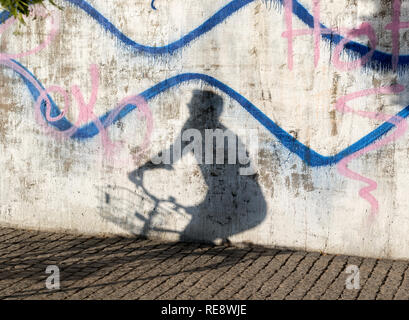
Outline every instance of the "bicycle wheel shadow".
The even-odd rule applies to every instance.
[[[128,233],[134,235],[149,237],[162,238],[166,232],[168,240],[179,240],[180,231],[177,229],[179,225],[170,223],[177,216],[179,223],[188,223],[190,217],[180,211],[175,210],[171,202],[157,202],[149,195],[139,188],[134,190],[118,186],[106,185],[97,187],[99,198],[99,214],[104,220],[112,223]]]

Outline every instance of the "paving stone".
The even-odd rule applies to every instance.
[[[110,237],[95,237],[80,235],[0,228],[0,299],[193,299],[236,300],[259,299],[383,299],[409,299],[409,262],[373,259],[282,250],[260,247],[241,247],[192,243],[174,243],[140,238]],[[46,289],[46,267],[54,264],[60,269],[60,289],[52,290]],[[360,289],[346,288],[346,268],[350,265],[356,265],[359,270]]]

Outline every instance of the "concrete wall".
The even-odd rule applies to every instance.
[[[399,28],[398,20],[409,21],[409,1],[392,1],[312,0],[283,1],[233,0],[151,0],[60,0],[63,11],[53,9],[51,14],[19,26],[3,13],[0,18],[0,224],[51,230],[66,230],[94,234],[141,234],[175,240],[182,239],[241,242],[377,257],[409,258],[408,136],[406,119],[408,102],[409,30]],[[177,149],[178,137],[190,129],[202,136],[215,127],[231,135],[250,153],[251,163],[198,163],[198,153],[188,152],[168,165],[148,163],[159,153]],[[250,166],[256,174],[243,174],[240,170]],[[193,147],[188,140],[182,143],[183,148]],[[204,141],[196,140],[198,146],[207,147]]]

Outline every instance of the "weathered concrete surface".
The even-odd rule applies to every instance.
[[[144,120],[134,111],[107,128],[107,135],[117,145],[113,150],[101,134],[82,140],[57,137],[36,118],[33,97],[19,76],[8,65],[0,67],[0,224],[46,230],[69,230],[87,234],[143,234],[175,241],[182,237],[216,241],[224,240],[372,257],[409,258],[409,200],[407,196],[408,166],[408,134],[404,130],[398,139],[351,161],[347,167],[377,184],[371,203],[358,193],[368,183],[343,176],[335,165],[314,166],[308,155],[300,157],[288,149],[300,142],[323,156],[335,155],[377,128],[384,120],[371,118],[368,113],[396,114],[409,103],[408,89],[396,94],[377,93],[347,103],[353,110],[363,110],[361,114],[341,112],[334,107],[341,97],[363,90],[409,83],[404,66],[399,73],[382,66],[378,69],[364,68],[342,71],[331,62],[335,47],[321,40],[319,58],[314,66],[314,41],[311,35],[297,36],[293,42],[293,69],[288,69],[288,40],[281,35],[286,29],[284,9],[275,2],[254,0],[202,35],[173,53],[157,55],[135,50],[107,31],[83,10],[65,0],[61,0],[59,31],[50,43],[36,53],[16,58],[47,88],[57,85],[66,90],[73,103],[65,117],[74,123],[80,116],[80,99],[72,94],[71,87],[77,84],[87,104],[95,92],[94,114],[100,116],[112,109],[125,97],[137,95],[164,80],[187,72],[200,73],[213,77],[246,98],[292,137],[286,146],[235,100],[211,83],[196,81],[183,82],[147,101],[152,117]],[[195,127],[193,111],[194,90],[208,90],[215,94],[221,114],[211,121],[217,127],[229,129],[238,136],[250,153],[255,143],[247,138],[247,132],[258,132],[258,147],[252,156],[257,165],[257,176],[235,176],[226,166],[214,174],[212,166],[197,165],[193,156],[189,153],[169,171],[160,167],[145,172],[142,185],[135,174],[153,155],[167,148],[187,125]],[[229,2],[220,0],[199,1],[158,0],[154,11],[147,0],[107,1],[92,0],[88,3],[128,37],[137,43],[149,46],[161,46],[176,41],[201,24]],[[321,0],[320,21],[331,28],[358,28],[364,20],[370,22],[377,36],[377,50],[389,53],[393,51],[392,32],[385,27],[392,21],[393,12],[390,1],[327,1]],[[26,52],[45,40],[52,27],[49,19],[28,22],[26,26],[12,26],[1,34],[0,52],[15,53]],[[147,129],[150,118],[153,124],[152,137],[149,148],[136,158]],[[400,54],[408,53],[408,30],[400,30]],[[64,109],[64,95],[53,90],[50,94],[60,109]],[[404,22],[409,15],[409,1],[402,1],[401,16]],[[98,91],[92,89],[90,65],[99,70],[99,78],[94,72],[93,83],[99,82]],[[293,26],[297,29],[307,28],[303,22],[293,15]],[[313,12],[312,0],[299,1],[309,12]],[[364,35],[355,39],[366,46],[369,39]],[[380,210],[371,214],[376,201]]]
[[[0,299],[145,299],[187,300],[209,299],[222,300],[226,299],[241,300],[323,299],[328,300],[338,299],[349,300],[361,299],[404,300],[409,299],[409,275],[408,262],[329,255],[254,247],[240,248],[200,244],[172,243],[136,238],[111,237],[104,238],[0,228],[0,259],[2,267],[0,271]],[[50,265],[59,266],[60,275],[60,290],[50,290],[46,288],[46,280],[50,273],[46,274],[44,270]],[[345,286],[348,275],[345,270],[350,265],[356,265],[360,271],[360,289],[349,289]]]

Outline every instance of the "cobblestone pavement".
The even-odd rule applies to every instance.
[[[240,248],[229,246],[217,246],[195,243],[168,243],[138,238],[111,237],[104,238],[0,228],[0,298],[15,299],[219,299],[403,299],[409,299],[409,262],[372,259],[270,249],[257,247]],[[49,291],[45,285],[48,275],[45,271],[48,265],[56,265],[60,268],[61,290]],[[346,268],[350,264],[359,266],[360,274],[360,289],[347,290],[345,283],[347,277]]]

